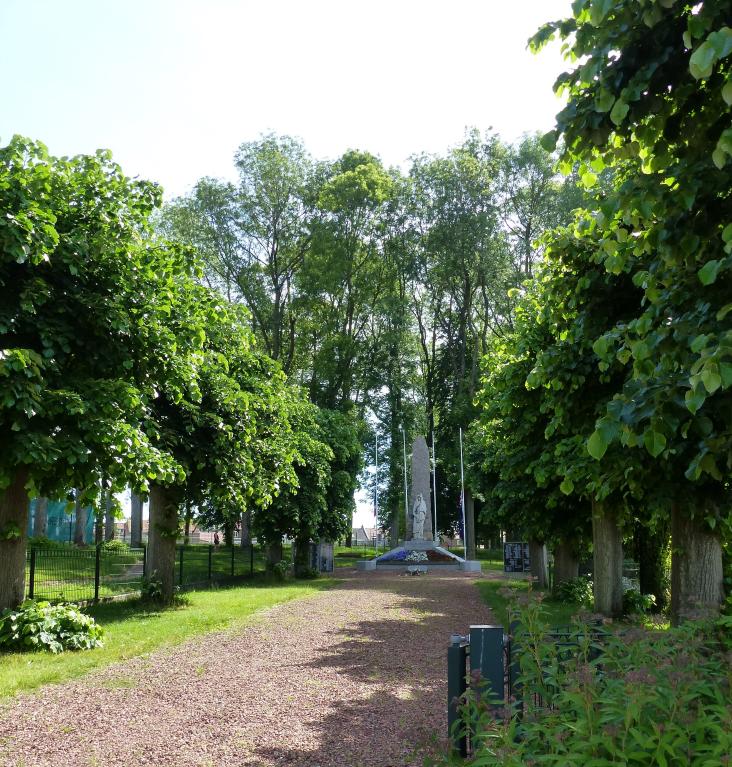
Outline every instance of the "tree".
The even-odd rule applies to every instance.
[[[537,48],[557,33],[567,41],[567,56],[583,63],[558,78],[556,89],[568,93],[568,105],[557,117],[557,130],[544,137],[547,147],[562,137],[564,164],[579,163],[579,177],[589,186],[605,165],[614,168],[615,185],[596,215],[598,255],[608,272],[627,275],[644,294],[632,319],[609,330],[597,347],[603,364],[619,359],[627,370],[622,387],[614,394],[587,445],[593,455],[602,464],[609,444],[622,444],[630,455],[643,451],[655,458],[661,476],[672,479],[672,609],[676,621],[696,605],[717,610],[722,597],[721,536],[729,536],[730,512],[728,481],[730,462],[732,368],[727,361],[732,348],[728,299],[732,244],[730,189],[732,185],[732,130],[729,117],[732,40],[727,3],[703,2],[693,6],[668,1],[641,6],[628,0],[609,2],[576,2],[573,18],[544,26],[532,41]]]
[[[243,508],[269,505],[280,491],[296,481],[292,465],[297,453],[291,442],[288,401],[289,391],[278,365],[255,349],[252,334],[240,307],[231,306],[211,290],[189,281],[181,284],[172,323],[198,331],[203,328],[201,349],[195,354],[195,375],[184,390],[161,387],[151,405],[151,417],[147,427],[159,447],[173,456],[181,471],[172,481],[154,483],[150,490],[150,520],[148,568],[161,582],[163,601],[172,601],[175,545],[179,532],[179,512],[185,502],[201,507],[206,503],[220,511],[231,527]]]
[[[176,468],[170,457],[153,446],[143,428],[146,395],[158,382],[147,372],[161,360],[174,358],[169,340],[162,331],[170,305],[165,287],[175,275],[190,272],[191,264],[178,250],[150,244],[146,219],[159,201],[160,191],[151,183],[128,180],[106,152],[69,159],[51,158],[43,145],[15,137],[0,153],[0,193],[5,214],[0,229],[0,283],[6,287],[0,307],[0,431],[4,443],[0,463],[0,608],[17,604],[24,598],[25,544],[29,495],[65,496],[69,486],[94,488],[103,474],[117,483],[129,481],[144,485],[149,477],[170,477]],[[92,501],[92,490],[81,500]]]
[[[292,137],[268,135],[256,141],[243,143],[236,153],[235,162],[240,182],[236,185],[207,178],[201,179],[189,196],[177,199],[165,207],[161,220],[161,230],[167,235],[195,246],[204,264],[204,275],[210,286],[220,289],[229,301],[242,301],[250,311],[253,327],[267,354],[280,363],[285,373],[290,373],[295,363],[298,324],[296,279],[310,245],[310,227],[313,211],[311,184],[311,162],[301,143]]]

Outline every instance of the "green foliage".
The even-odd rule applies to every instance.
[[[81,612],[77,606],[63,603],[53,605],[48,602],[27,600],[17,609],[6,609],[0,615],[0,649],[8,651],[28,650],[47,651],[55,654],[68,650],[77,650],[92,649],[103,646],[102,638],[103,634],[102,628],[89,616]]]
[[[272,574],[276,581],[283,582],[287,580],[290,574],[291,567],[289,562],[283,560],[272,565]]]
[[[567,603],[572,603],[588,607],[593,604],[593,584],[591,578],[584,576],[580,577],[560,583],[555,590],[555,596],[559,601]]]
[[[641,594],[637,589],[626,589],[623,595],[623,615],[644,614],[652,612],[656,605],[656,600],[654,595],[650,594]]]
[[[171,332],[169,318],[173,305],[172,284],[194,271],[189,254],[172,245],[152,244],[147,218],[161,199],[156,185],[126,178],[107,152],[67,159],[52,158],[42,144],[16,137],[0,151],[0,193],[6,214],[0,233],[0,285],[13,286],[0,310],[0,398],[5,449],[0,464],[0,481],[4,486],[22,465],[30,467],[29,486],[44,491],[66,493],[69,485],[94,489],[103,475],[119,485],[130,482],[144,487],[150,477],[172,478],[178,469],[169,456],[153,447],[146,429],[147,401],[161,381],[169,381],[172,389],[182,386],[190,371],[175,355],[183,337]]]
[[[28,539],[28,548],[35,547],[45,549],[68,549],[68,543],[52,540],[45,536],[33,536]]]
[[[161,580],[156,571],[151,574],[143,577],[141,585],[141,598],[145,601],[156,603],[162,603],[164,599],[163,589]]]
[[[619,763],[638,765],[687,765],[694,767],[725,764],[732,747],[732,737],[728,725],[731,712],[728,693],[732,677],[725,643],[728,629],[720,623],[684,627],[663,632],[634,629],[595,638],[595,629],[579,623],[559,643],[548,636],[540,605],[535,599],[517,613],[521,623],[512,638],[520,670],[518,681],[526,708],[521,718],[508,706],[504,719],[496,718],[495,708],[472,698],[463,715],[475,728],[473,765],[518,767],[533,763],[559,767],[592,765],[606,767]]]
[[[119,554],[130,554],[130,547],[126,542],[118,540],[110,540],[108,541],[103,541],[99,546],[102,551],[107,552],[111,552]]]

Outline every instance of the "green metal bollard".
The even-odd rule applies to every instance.
[[[479,673],[481,685],[478,691],[490,693],[492,702],[503,702],[505,698],[504,682],[505,678],[504,663],[504,631],[503,626],[475,625],[470,627],[470,662],[471,676]]]

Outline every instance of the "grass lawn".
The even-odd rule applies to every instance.
[[[371,547],[356,547],[334,546],[334,563],[336,568],[343,567],[355,567],[358,560],[363,559],[372,559],[377,556],[384,553],[382,546],[377,550]]]
[[[488,604],[497,620],[507,628],[509,623],[508,608],[510,599],[498,592],[506,587],[515,591],[517,596],[528,591],[529,581],[524,579],[507,577],[499,580],[480,581],[476,584],[484,601]],[[546,622],[551,626],[565,625],[571,622],[571,618],[583,608],[576,604],[566,604],[555,601],[547,597],[542,603]]]
[[[481,562],[481,569],[484,571],[489,571],[502,572],[504,565],[503,556],[501,550],[491,549],[477,549],[476,554],[476,559]],[[461,557],[464,556],[464,547],[452,547],[447,550]]]
[[[30,690],[45,684],[62,682],[82,675],[95,668],[145,654],[165,646],[178,644],[191,637],[243,624],[257,611],[291,600],[306,597],[331,586],[336,581],[326,578],[311,581],[276,583],[261,581],[244,586],[187,592],[185,606],[158,611],[138,600],[100,604],[87,610],[105,629],[104,647],[96,650],[56,655],[36,652],[0,654],[0,698]]]

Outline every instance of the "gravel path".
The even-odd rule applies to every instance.
[[[275,607],[244,628],[205,635],[175,647],[98,671],[72,683],[48,687],[0,706],[0,763],[6,767],[262,767],[403,767],[422,764],[424,756],[441,747],[446,727],[446,648],[450,633],[465,633],[468,624],[485,622],[490,618],[473,583],[477,576],[457,573],[412,577],[389,574],[353,573],[332,590]]]

